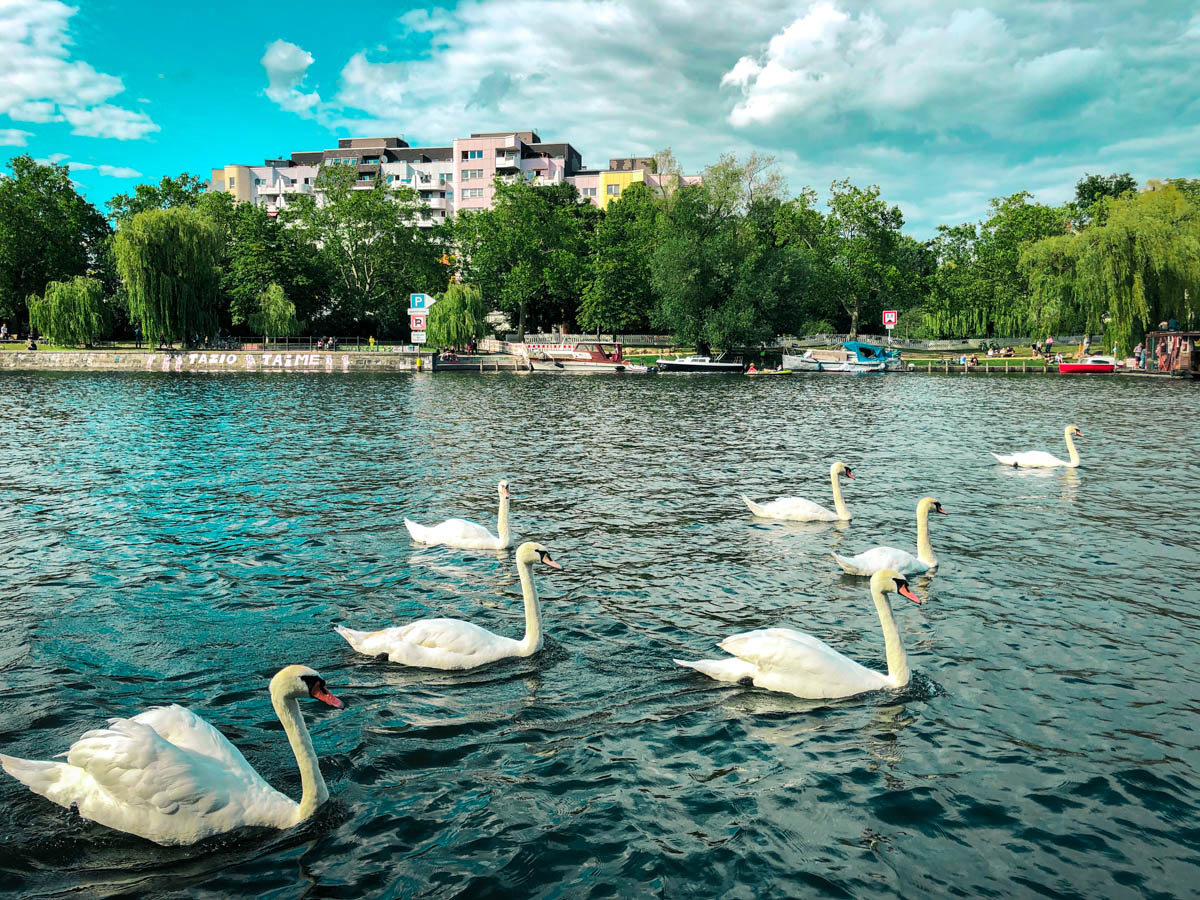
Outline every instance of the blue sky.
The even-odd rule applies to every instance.
[[[1200,177],[1200,6],[1195,2],[920,2],[667,0],[475,0],[436,7],[411,4],[214,4],[100,0],[0,0],[0,151],[68,162],[81,189],[97,204],[137,183],[187,171],[204,176],[214,166],[335,145],[337,136],[401,133],[411,144],[443,144],[474,131],[536,128],[545,140],[570,140],[589,165],[603,165],[610,156],[642,155],[669,146],[690,173],[725,152],[773,154],[794,192],[809,184],[823,193],[836,177],[880,185],[885,197],[903,208],[910,233],[925,237],[938,225],[984,218],[989,198],[1028,188],[1043,202],[1062,203],[1084,172],[1130,172],[1137,178]]]

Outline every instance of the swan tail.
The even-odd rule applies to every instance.
[[[365,653],[361,646],[362,642],[368,635],[368,633],[354,630],[340,625],[335,625],[334,630],[347,641],[350,646],[358,652]]]
[[[852,559],[841,556],[835,552],[830,554],[834,560],[846,573],[854,575],[864,574],[858,566]]]
[[[425,543],[430,542],[430,533],[431,529],[416,522],[409,519],[405,518],[404,523],[407,530],[413,540],[418,542]]]
[[[760,505],[751,500],[744,495],[739,495],[746,505],[755,516],[764,517],[770,517],[766,510]]]
[[[74,798],[60,796],[65,783],[73,781],[70,775],[77,770],[68,764],[50,761],[29,760],[0,754],[0,767],[34,792],[61,805],[69,807]]]
[[[759,671],[755,664],[736,658],[719,660],[704,660],[688,661],[677,659],[673,660],[677,665],[693,669],[715,680],[733,683],[738,683],[747,678],[754,678]]]
[[[1010,465],[1014,467],[1018,466],[1016,458],[1011,456],[1002,456],[995,453],[990,453],[996,460],[1005,465]]]

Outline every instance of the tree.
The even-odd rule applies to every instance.
[[[272,282],[257,296],[257,308],[249,317],[249,325],[257,333],[276,337],[295,334],[302,328],[296,317],[296,307],[287,297],[281,285]]]
[[[574,186],[566,183],[550,186],[531,185],[521,181],[509,183],[496,179],[493,209],[460,213],[455,224],[464,281],[479,285],[498,308],[517,319],[518,340],[522,342],[530,323],[567,325],[573,317],[576,305],[590,274],[589,232],[600,212],[579,196]]]
[[[465,345],[472,339],[482,338],[486,332],[486,320],[488,309],[480,290],[477,286],[455,282],[449,285],[444,293],[433,306],[428,317],[428,341],[436,347],[449,347]]]
[[[78,276],[68,281],[50,282],[43,297],[33,299],[30,304],[30,321],[32,327],[58,345],[91,345],[104,331],[108,317],[108,311],[104,302],[103,285],[99,280],[82,276]]]
[[[138,321],[148,342],[170,344],[179,341],[188,343],[201,336],[210,335],[216,328],[215,306],[220,280],[219,263],[221,256],[220,234],[209,220],[187,207],[140,212],[127,221],[116,235],[114,248],[119,272],[128,293],[131,316]]]
[[[1021,262],[1036,290],[1034,300],[1039,309],[1053,309],[1056,305],[1077,304],[1090,329],[1104,323],[1106,339],[1128,350],[1149,325],[1165,320],[1191,321],[1200,310],[1200,210],[1180,189],[1170,186],[1109,201],[1106,221],[1073,235],[1046,240],[1025,248]]]
[[[292,207],[280,216],[295,231],[310,256],[318,258],[328,273],[331,296],[327,319],[333,327],[403,330],[407,328],[407,294],[440,290],[446,283],[445,267],[440,262],[443,250],[434,234],[427,234],[415,224],[424,209],[415,191],[407,187],[390,187],[380,179],[363,188],[354,167],[343,165],[324,166],[315,187],[324,200],[317,204],[315,194],[298,195]]]
[[[649,314],[654,302],[654,293],[651,286],[650,259],[654,249],[658,204],[650,187],[643,183],[632,183],[620,198],[609,204],[593,235],[594,259],[592,278],[585,287],[578,317],[580,327],[589,331],[628,332],[647,327]]]
[[[26,154],[10,160],[12,177],[0,177],[0,317],[24,321],[28,314],[27,298],[43,294],[48,284],[98,272],[104,268],[107,240],[111,230],[102,215],[74,189],[67,167],[55,164],[41,165]]]
[[[185,172],[174,178],[164,176],[158,185],[140,184],[135,187],[133,194],[116,194],[108,202],[111,218],[119,224],[129,220],[138,213],[154,209],[163,209],[179,207],[195,207],[204,193],[204,184],[200,179]]]

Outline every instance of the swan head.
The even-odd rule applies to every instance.
[[[855,476],[852,473],[852,469],[843,462],[839,461],[832,464],[831,469],[831,474],[836,477],[837,476],[844,475],[845,477],[853,480]]]
[[[1077,437],[1083,437],[1082,431],[1075,425],[1071,424],[1066,426],[1064,430],[1066,435]]]
[[[932,497],[924,497],[918,503],[917,509],[918,515],[922,514],[926,514],[931,511],[941,514],[948,514],[939,501]]]
[[[551,558],[548,548],[534,541],[522,543],[517,551],[516,557],[518,564],[531,565],[539,561],[555,569],[562,569],[562,565]]]
[[[510,499],[509,484],[508,480],[501,480],[498,484],[498,494],[501,499],[504,500]]]
[[[871,587],[873,591],[886,595],[896,591],[919,605],[923,602],[911,589],[906,578],[897,571],[884,569],[874,574],[871,579]]]
[[[272,679],[270,685],[271,695],[283,699],[297,699],[307,696],[339,709],[344,707],[344,702],[330,693],[324,680],[314,669],[301,665],[290,665],[280,670]]]

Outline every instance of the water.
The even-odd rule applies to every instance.
[[[10,374],[0,379],[0,602],[0,751],[45,759],[106,718],[173,701],[190,706],[224,731],[273,785],[298,797],[299,776],[265,691],[270,674],[288,662],[311,664],[349,704],[344,712],[303,704],[333,797],[310,824],[289,832],[243,831],[193,847],[165,849],[84,821],[0,775],[0,892],[9,897],[661,897],[1182,896],[1200,884],[1197,613],[1200,405],[1193,385],[1105,378],[891,376],[772,379],[672,376],[638,378],[422,375],[389,377]],[[843,576],[827,555],[883,543],[913,547],[912,507],[921,494],[936,495],[951,514],[931,522],[942,570],[916,583],[927,603],[894,602],[915,675],[905,691],[823,703],[713,682],[671,664],[671,657],[721,656],[713,643],[736,631],[779,622],[810,631],[865,664],[883,667],[882,636],[863,580]],[[504,634],[521,635],[520,595],[511,556],[414,547],[401,524],[405,515],[431,522],[456,514],[494,523],[495,481],[512,479],[517,537],[542,539],[567,569],[539,572],[549,639],[540,655],[464,674],[409,670],[354,655],[330,626],[380,627],[427,615],[463,616]],[[853,466],[850,527],[755,522],[736,498],[796,494],[829,503],[828,462],[837,457]],[[1010,471],[985,451],[1042,448],[1062,453],[1061,428],[1071,420],[1085,431],[1079,472]]]

